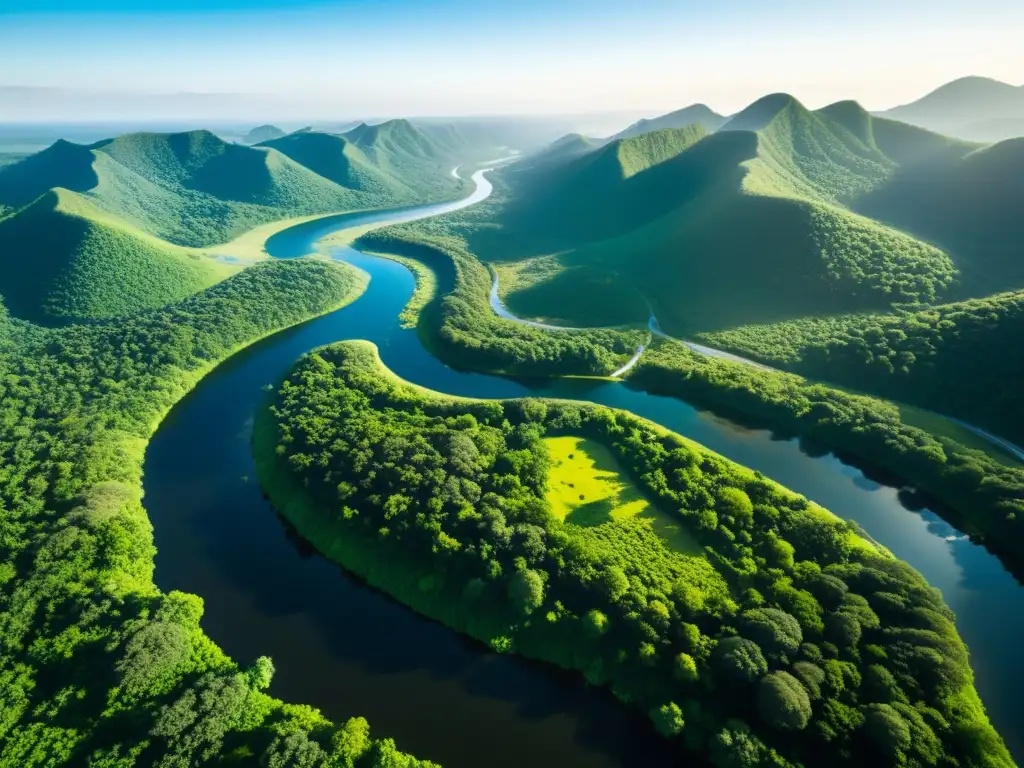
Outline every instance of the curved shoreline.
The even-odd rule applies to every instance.
[[[361,677],[373,682],[365,692],[368,702],[389,689],[379,669],[389,670],[392,656],[412,654],[414,669],[431,669],[431,683],[420,680],[419,687],[437,685],[448,677],[434,667],[453,652],[448,644],[439,659],[422,657],[427,648],[395,650],[384,637],[376,641],[384,647],[365,648],[363,639],[345,638],[343,649],[359,646],[357,667],[347,661],[353,651],[343,650],[344,680],[328,675],[327,667],[297,675],[288,665],[338,659],[337,629],[351,620],[338,610],[357,603],[361,631],[368,620],[388,612],[325,563],[300,556],[290,577],[285,572],[292,567],[281,559],[281,552],[265,552],[281,536],[277,521],[252,507],[252,488],[239,479],[250,475],[251,455],[236,439],[251,429],[251,410],[245,411],[245,393],[235,386],[239,382],[262,386],[295,362],[296,352],[345,338],[383,338],[389,366],[405,378],[437,390],[468,394],[488,387],[500,396],[505,393],[539,394],[518,383],[482,374],[461,374],[448,368],[424,351],[413,333],[398,335],[396,317],[384,317],[396,302],[405,303],[400,289],[376,282],[401,272],[400,285],[411,284],[410,274],[395,263],[360,254],[350,247],[336,250],[333,255],[373,273],[366,301],[278,334],[229,360],[219,371],[205,377],[196,391],[170,415],[153,442],[155,466],[147,466],[147,499],[159,543],[158,582],[162,588],[182,588],[202,595],[210,607],[208,634],[234,658],[245,659],[269,651],[276,658],[280,655],[280,680],[274,693],[292,701],[309,701],[337,716],[336,701],[346,693],[326,684],[329,680],[356,687]],[[869,526],[901,560],[908,560],[953,599],[965,600],[954,559],[950,556],[955,549],[977,560],[971,570],[977,580],[980,566],[998,566],[977,544],[960,541],[946,542],[929,529],[935,524],[898,509],[899,524],[905,531],[886,530],[899,504],[894,490],[872,485],[860,472],[848,468],[830,456],[808,459],[795,443],[772,440],[768,436],[705,417],[683,401],[643,394],[609,382],[551,382],[547,386],[561,389],[555,396],[596,401],[625,409],[683,432],[713,450],[760,471],[849,519],[854,508],[857,520],[869,512],[878,517]],[[517,749],[521,757],[537,754],[520,741],[536,738],[504,719],[501,734],[491,732],[490,698],[480,699],[479,691],[466,691],[458,680],[447,695],[470,697],[467,724],[482,717],[488,723],[479,736],[489,740],[488,747],[500,742],[508,765]],[[369,706],[350,714],[367,714],[381,732],[399,737],[399,745],[430,758],[439,754],[409,741],[410,723],[389,713],[407,708],[390,700],[379,715]],[[962,625],[964,638],[972,649],[984,651],[971,659],[984,665],[986,658],[998,658],[1006,625],[980,641],[987,619]],[[230,452],[242,451],[232,457],[215,450],[219,445],[211,426],[228,404],[239,412],[246,411],[247,427],[229,422]],[[493,695],[522,707],[524,688],[543,687],[543,681],[522,670],[516,676],[528,675],[530,683],[503,681],[504,690]],[[204,477],[217,478],[210,496],[200,497],[193,508],[181,502],[192,486],[205,485]],[[428,631],[408,616],[388,613],[397,634]],[[569,759],[566,765],[618,765],[610,762],[604,746],[582,763]],[[416,710],[426,729],[442,727],[444,713]],[[181,585],[166,587],[160,572],[165,563],[178,570]],[[490,657],[480,650],[461,656],[467,665]],[[273,650],[272,633],[286,632],[283,649]],[[991,670],[985,676],[988,681],[1013,680],[1007,669],[992,678]],[[851,497],[843,502],[824,501],[844,489]],[[974,610],[969,602],[949,603],[957,612]],[[242,379],[249,367],[258,372],[259,382]],[[771,455],[792,464],[773,466]],[[983,578],[1004,577],[1001,567]],[[239,506],[234,520],[224,507]],[[431,634],[435,641],[447,644],[454,641]],[[259,566],[273,561],[273,571]],[[1013,604],[1003,599],[1002,612]],[[169,534],[181,540],[165,542]],[[185,472],[175,474],[183,461]],[[432,214],[422,210],[416,218]]]
[[[765,371],[780,373],[786,372],[773,367],[727,351],[672,336],[663,331],[652,309],[648,321],[648,328],[652,336],[682,344],[691,351],[698,354],[748,366]],[[499,295],[499,279],[496,269],[490,267],[493,279],[489,298],[490,306],[497,316],[510,321],[529,326],[553,331],[576,331],[585,329],[568,326],[557,326],[524,319],[513,314],[502,302]],[[1024,463],[1024,448],[1008,440],[960,419],[932,411],[935,415],[967,430]],[[632,358],[623,366],[609,375],[614,378],[619,378],[635,366],[649,344],[640,346]]]

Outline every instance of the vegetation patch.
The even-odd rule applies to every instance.
[[[665,513],[649,500],[623,470],[614,455],[607,447],[593,439],[570,435],[544,438],[544,444],[551,458],[545,497],[556,517],[574,525],[594,526],[637,518],[647,521],[663,541],[675,551],[700,555],[700,549],[681,521]]]
[[[787,373],[766,370],[697,354],[674,342],[658,341],[647,350],[638,365],[630,372],[629,381],[653,393],[678,396],[695,403],[741,413],[858,457],[871,466],[881,467],[943,502],[943,516],[1001,557],[1016,574],[1024,569],[1024,471],[1018,463],[1006,463],[940,434],[931,434],[905,420],[898,406],[877,399],[849,393]]]
[[[745,326],[701,337],[711,344],[819,379],[828,380],[965,419],[1011,439],[1024,440],[1024,410],[1018,384],[1024,380],[1024,359],[1019,352],[1024,326],[1024,292],[1015,291],[978,299],[897,313],[808,318],[773,324]]]
[[[417,610],[504,651],[515,651],[581,672],[594,684],[608,686],[621,700],[643,709],[666,739],[709,756],[721,768],[739,766],[960,764],[1009,767],[1012,759],[988,722],[973,686],[966,650],[940,597],[914,570],[860,537],[855,528],[768,480],[630,414],[594,405],[542,400],[483,401],[443,396],[403,382],[383,367],[372,344],[345,341],[304,356],[257,417],[254,447],[260,479],[273,502],[320,551]],[[607,475],[593,445],[603,446],[651,503],[677,517],[704,553],[690,556],[668,545],[641,514],[632,514],[620,482]],[[573,477],[621,511],[597,524],[580,525],[554,511],[550,495]],[[568,459],[581,445],[589,459]]]
[[[280,329],[335,308],[357,297],[365,285],[358,271],[315,259],[261,263],[200,293],[166,307],[111,321],[47,329],[0,314],[0,654],[0,765],[151,766],[166,768],[219,761],[286,765],[298,755],[314,764],[428,766],[400,753],[391,740],[371,739],[366,721],[356,717],[337,728],[311,707],[281,702],[265,693],[275,670],[264,657],[243,668],[227,657],[202,631],[203,600],[180,592],[161,593],[153,583],[154,537],[141,500],[142,461],[146,442],[164,415],[207,371],[234,351]]]

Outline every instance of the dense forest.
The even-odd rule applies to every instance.
[[[692,402],[741,414],[794,434],[810,438],[835,450],[853,455],[870,466],[882,468],[943,501],[942,514],[1003,558],[1017,574],[1024,571],[1024,468],[1003,464],[985,453],[905,423],[897,406],[872,398],[854,395],[786,373],[770,371],[696,354],[674,342],[660,341],[651,347],[630,374],[629,383],[655,393],[678,396]]]
[[[648,336],[643,329],[606,330],[600,329],[554,331],[535,328],[498,318],[487,302],[492,279],[486,267],[468,250],[464,239],[450,232],[452,216],[439,220],[391,227],[364,235],[357,243],[366,250],[407,257],[424,265],[433,272],[437,283],[433,295],[424,301],[416,320],[418,330],[428,348],[447,362],[456,366],[496,372],[532,375],[554,375],[577,374],[608,375],[625,363]]]
[[[810,318],[763,326],[746,326],[701,337],[711,344],[810,376],[851,386],[966,419],[1013,439],[1024,440],[1024,405],[1021,401],[1019,385],[1024,379],[1024,361],[1020,354],[1020,341],[1024,336],[1024,293],[1016,292],[895,314]]]
[[[322,552],[414,608],[506,651],[514,651],[581,671],[593,685],[609,685],[617,697],[648,712],[658,731],[684,748],[705,751],[717,766],[865,765],[1012,765],[1009,755],[985,717],[950,610],[916,572],[860,536],[855,528],[776,484],[630,414],[592,405],[540,400],[484,401],[450,398],[401,382],[382,366],[371,344],[346,341],[302,357],[257,418],[254,445],[261,482],[275,504]],[[591,515],[583,523],[555,516],[547,498],[549,457],[543,438],[551,435],[579,435],[603,443],[662,514],[682,524],[690,545],[669,545],[647,518]]]
[[[153,584],[154,537],[141,500],[142,453],[148,438],[167,410],[209,369],[239,347],[357,297],[363,285],[356,271],[326,262],[306,259],[257,265],[204,292],[167,307],[110,322],[48,329],[0,315],[0,766],[67,765],[104,767],[155,766],[169,768],[210,762],[274,766],[425,766],[397,752],[393,741],[370,739],[367,723],[358,717],[337,728],[310,707],[282,703],[266,694],[274,669],[269,658],[249,659],[241,666],[225,656],[201,631],[202,598],[177,592],[162,594]]]

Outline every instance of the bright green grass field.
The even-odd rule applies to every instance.
[[[555,515],[569,523],[582,526],[595,526],[611,521],[639,517],[649,521],[653,529],[666,544],[677,551],[689,554],[702,554],[701,548],[678,521],[652,504],[639,490],[626,475],[611,452],[599,442],[576,436],[544,438],[551,462],[546,496]]]

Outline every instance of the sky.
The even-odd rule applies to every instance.
[[[850,97],[875,110],[910,101],[948,81],[971,73],[1024,84],[1024,3],[1017,0],[776,0],[435,0],[300,0],[286,3],[267,0],[0,0],[0,85],[71,89],[53,93],[0,89],[15,101],[0,100],[0,120],[47,119],[69,111],[84,119],[155,116],[162,110],[263,113],[268,117],[352,118],[371,115],[561,114],[608,111],[664,112],[700,101],[723,113],[734,112],[764,94],[785,90],[813,108]],[[181,93],[216,94],[178,102],[142,94]]]

